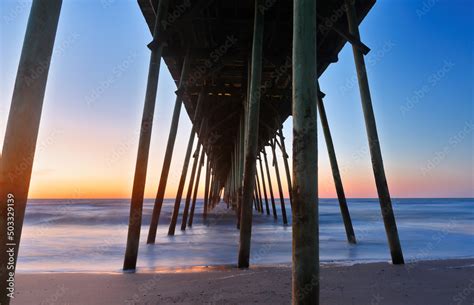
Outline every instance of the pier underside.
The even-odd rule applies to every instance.
[[[288,225],[286,208],[291,206],[292,244],[292,288],[293,304],[319,304],[319,271],[318,150],[317,113],[319,115],[348,242],[356,244],[356,240],[339,170],[318,79],[330,64],[338,61],[338,54],[348,41],[352,48],[373,171],[385,229],[393,264],[403,264],[404,260],[384,168],[364,57],[371,50],[361,42],[358,26],[375,4],[375,0],[242,0],[236,1],[214,0],[137,0],[153,37],[150,45],[150,62],[132,191],[127,240],[123,270],[136,270],[142,223],[143,202],[161,61],[163,59],[176,84],[176,99],[159,183],[148,234],[147,244],[155,242],[179,121],[180,112],[183,104],[193,126],[190,134],[174,205],[168,235],[174,235],[181,212],[181,201],[185,199],[181,222],[181,231],[192,226],[200,180],[205,180],[202,219],[206,223],[208,213],[223,199],[235,212],[237,227],[240,231],[238,268],[249,268],[253,213],[270,215],[270,202],[274,219],[281,217],[283,225]],[[14,237],[7,240],[7,226],[0,230],[0,250],[5,254],[9,243],[13,244],[14,269],[20,240],[48,72],[62,0],[34,0],[26,33],[0,161],[0,194],[5,208],[15,204]],[[293,123],[292,166],[291,174],[282,129],[283,123],[291,114]],[[287,181],[289,200],[285,198],[279,171]],[[279,168],[275,149],[281,150],[284,165]],[[9,282],[5,271],[0,277],[4,292]],[[32,75],[38,66],[46,71],[38,76]],[[7,219],[7,209],[1,209],[0,219]],[[4,294],[0,299],[1,304],[10,304]],[[3,257],[0,264],[9,265],[8,257]],[[268,164],[273,166],[277,188]],[[280,215],[275,212],[277,203],[281,206]]]
[[[163,49],[162,57],[178,87],[185,55],[189,55],[190,64],[184,83],[176,92],[182,99],[188,114],[194,125],[199,127],[204,119],[208,127],[204,135],[197,129],[198,136],[204,140],[204,150],[211,160],[213,170],[223,185],[230,169],[232,154],[238,134],[240,117],[244,112],[244,107],[249,88],[249,63],[252,53],[252,46],[255,0],[228,1],[210,0],[169,0],[168,15],[162,23],[166,28],[157,39],[166,43]],[[259,132],[258,139],[260,148],[268,144],[269,140],[275,136],[282,124],[291,114],[292,79],[291,74],[293,15],[293,1],[268,0],[260,8],[265,15],[263,45],[263,55],[260,106]],[[338,54],[349,39],[359,43],[349,33],[343,0],[317,1],[317,72],[319,77],[330,64],[338,61]],[[149,27],[153,32],[158,0],[137,0]],[[354,2],[360,24],[374,4],[376,0],[358,0]],[[200,92],[205,94],[203,111],[194,120],[194,114]],[[360,48],[367,52],[367,48],[361,44]]]

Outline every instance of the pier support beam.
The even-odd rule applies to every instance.
[[[173,236],[175,232],[175,229],[178,217],[184,186],[188,170],[189,162],[191,155],[193,147],[195,135],[195,131],[193,127],[192,129],[189,138],[188,142],[188,146],[186,152],[182,170],[182,174],[179,183],[171,220],[168,232],[168,236]]]
[[[162,49],[162,45],[154,42],[156,42],[161,28],[161,21],[166,16],[168,3],[168,0],[160,0],[158,8],[158,14],[155,23],[153,41],[149,46],[151,50],[148,78],[143,115],[141,125],[139,143],[132,195],[127,242],[123,270],[134,270],[136,266],[139,244],[141,226],[143,202],[149,151],[151,137],[153,118],[158,83]]]
[[[264,160],[266,171],[268,182],[270,197],[271,197],[272,209],[273,214],[275,221],[277,218],[277,213],[276,208],[275,201],[272,184],[271,180],[271,176],[268,164],[267,155],[265,149],[264,149],[262,153],[264,157]]]
[[[278,133],[280,141],[280,147],[283,157],[284,164],[287,181],[290,203],[292,206],[292,194],[291,190],[292,190],[291,176],[288,161],[289,156],[288,155],[286,151],[286,149],[284,141],[285,140],[281,126],[278,132]]]
[[[210,170],[210,176],[208,193],[207,202],[207,211],[206,215],[207,215],[210,213],[208,212],[212,210],[212,192],[214,181],[214,174],[212,168]]]
[[[182,104],[182,98],[178,95],[176,97],[168,140],[163,163],[161,175],[152,213],[149,231],[147,241],[149,245],[155,243],[157,229],[167,183],[170,166],[179,122],[179,118]],[[182,87],[190,65],[188,55],[186,55],[181,72],[178,90]]]
[[[243,178],[243,186],[241,214],[239,251],[238,264],[238,268],[249,268],[252,223],[252,194],[255,186],[256,164],[256,159],[258,143],[259,112],[260,106],[260,94],[262,67],[263,40],[264,26],[264,11],[259,8],[263,5],[264,0],[255,0],[255,7],[254,30],[253,36],[250,85],[250,90],[248,107],[246,111],[248,115],[246,135],[247,143],[245,147],[245,154]]]
[[[201,92],[198,97],[196,108],[194,112],[193,119],[193,123],[188,143],[188,145],[183,164],[182,173],[179,183],[175,202],[171,220],[168,233],[170,236],[174,235],[180,207],[184,187],[187,175],[189,163],[192,151],[194,140],[196,133],[196,125],[197,119],[200,114],[204,96],[204,93]],[[191,173],[190,185],[192,185],[192,181],[194,172]],[[185,211],[189,206],[189,200],[187,200],[187,206],[185,206]],[[204,120],[201,123],[200,131],[202,131],[203,124]],[[196,149],[197,151],[199,148],[201,143],[198,143]],[[193,165],[193,171],[195,168]],[[194,158],[197,159],[197,157]],[[183,215],[184,218],[184,212]]]
[[[12,291],[7,290],[9,274],[15,271],[25,212],[41,116],[49,69],[61,8],[62,0],[34,0],[32,4],[18,68],[6,130],[0,163],[0,234],[1,248],[0,263],[2,269],[0,273],[1,285],[0,304],[9,304],[10,298],[7,294]],[[13,222],[13,231],[8,230],[9,234],[7,239],[7,222]],[[8,217],[7,212],[14,212],[14,220]],[[7,254],[12,249],[12,257]]]
[[[372,105],[371,97],[365,63],[364,56],[356,45],[352,46],[359,85],[359,88],[369,144],[369,149],[381,208],[386,233],[390,249],[393,264],[404,264],[404,259],[399,239],[397,227],[394,215],[383,163],[381,150],[376,125],[375,117]],[[346,0],[347,16],[349,27],[349,32],[360,41],[360,37],[355,9],[352,1]]]
[[[322,97],[319,93],[318,95],[317,104],[319,112],[322,127],[325,139],[330,162],[334,181],[339,203],[347,238],[348,242],[354,244],[356,243],[356,240],[348,207],[338,166],[337,160],[330,130]]]
[[[203,168],[204,164],[204,159],[205,155],[204,146],[203,148],[199,162],[198,169],[196,176],[195,184],[193,193],[193,197],[191,207],[190,215],[189,220],[187,225],[192,228],[194,215],[198,189],[199,189],[199,185],[201,173],[201,169]]]
[[[245,149],[245,144],[246,120],[245,115],[246,109],[244,106],[244,111],[241,116],[240,122],[239,137],[239,144],[237,150],[238,154],[237,173],[236,182],[236,186],[237,216],[237,221],[236,226],[240,231],[241,215],[242,197],[243,169]],[[250,73],[249,71],[248,76],[250,80]],[[249,69],[250,71],[250,64]]]
[[[193,155],[194,159],[189,183],[186,198],[185,205],[182,218],[181,230],[184,231],[186,228],[188,217],[189,210],[191,202],[192,193],[195,179],[197,167],[199,162],[200,150],[201,146],[199,142]]]
[[[301,304],[314,305],[319,304],[319,232],[318,209],[318,191],[317,142],[316,91],[317,70],[316,59],[316,0],[294,0],[293,21],[293,64],[292,68],[293,80],[292,84],[293,143],[293,178],[292,234],[292,304]]]
[[[257,192],[258,191],[254,190],[253,199],[254,207],[257,212],[259,212],[259,208]]]
[[[268,199],[266,187],[265,178],[265,172],[264,174],[261,158],[261,156],[259,156],[258,159],[260,170],[260,176],[262,181],[263,193],[265,201],[267,215],[270,215],[270,212]]]
[[[263,202],[262,193],[260,185],[260,181],[257,169],[256,172],[256,189],[258,197],[259,207],[259,212],[263,214],[264,213]]]
[[[207,158],[206,167],[205,185],[204,192],[204,198],[203,215],[203,219],[206,220],[207,219],[209,200],[209,190],[210,186],[211,170],[209,157]]]
[[[275,171],[277,182],[280,197],[281,209],[282,217],[284,225],[288,224],[287,216],[286,212],[284,196],[281,181],[279,169],[278,162],[275,149],[275,140],[271,140],[271,144],[273,159],[273,165],[275,169]]]
[[[211,173],[211,181],[210,185],[208,203],[209,201],[208,208],[209,211],[213,209],[214,207],[214,203],[216,186],[217,182],[215,173],[213,170]]]

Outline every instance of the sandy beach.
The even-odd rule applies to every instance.
[[[89,273],[29,273],[18,274],[16,283],[17,293],[12,305],[35,304],[47,305],[58,304],[89,304],[239,304],[290,304],[291,270],[289,266],[273,266],[271,267],[255,267],[248,270],[240,270],[232,268],[200,267],[177,270],[163,270],[153,273],[122,274],[118,273],[97,274]],[[321,305],[350,304],[372,305],[377,304],[429,305],[474,304],[474,259],[458,260],[426,261],[397,266],[386,263],[359,264],[350,266],[322,265],[321,270]]]

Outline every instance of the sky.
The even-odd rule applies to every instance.
[[[361,40],[372,49],[366,58],[369,81],[388,183],[392,197],[474,197],[474,117],[473,80],[474,66],[473,33],[474,5],[471,0],[379,0],[361,25]],[[151,41],[151,35],[135,0],[64,0],[48,80],[29,195],[30,198],[130,198],[138,141],[138,133],[143,107],[150,50],[145,46]],[[320,79],[321,90],[326,93],[325,105],[347,197],[377,197],[351,49],[347,44],[339,55],[339,61],[331,65]],[[0,146],[3,139],[31,1],[19,0],[1,0],[0,9]],[[175,100],[175,86],[166,67],[162,63],[156,106],[145,194],[146,198],[155,198]],[[187,114],[182,110],[166,195],[170,198],[175,196],[191,125]],[[323,135],[319,129],[319,196],[325,198],[336,197]],[[292,127],[291,116],[283,125],[287,148],[291,157]]]

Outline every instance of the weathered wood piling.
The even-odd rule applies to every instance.
[[[34,0],[31,7],[13,92],[0,161],[0,247],[1,251],[0,262],[2,269],[0,273],[0,304],[8,305],[14,294],[14,285],[16,264],[21,236],[30,182],[46,87],[60,13],[63,0]]]
[[[260,170],[260,174],[262,185],[262,189],[264,197],[266,210],[267,215],[270,215],[270,212],[268,199],[266,186],[265,175],[262,164],[261,155],[259,155],[258,158],[259,166]]]
[[[376,185],[382,212],[382,216],[387,236],[393,264],[403,264],[404,260],[399,239],[397,227],[394,215],[383,163],[382,156],[372,103],[368,81],[364,57],[363,53],[357,45],[352,44],[354,60],[357,72],[357,76],[359,84],[359,88],[364,116],[369,144],[369,148]],[[347,17],[349,30],[350,34],[354,36],[357,41],[360,41],[360,37],[355,7],[353,1],[346,0]]]
[[[158,225],[168,178],[177,131],[182,104],[182,97],[177,94],[173,112],[170,130],[163,163],[161,175],[152,213],[152,216],[147,239],[147,244],[153,244],[156,239],[156,233]],[[190,60],[187,54],[183,61],[178,89],[179,91],[184,84],[189,70]],[[166,0],[160,0],[160,2]]]
[[[285,139],[283,133],[282,127],[280,127],[278,131],[279,143],[279,147],[280,147],[283,158],[285,171],[286,175],[288,191],[290,202],[291,205],[292,203],[292,187],[290,170],[288,161],[289,157],[286,151],[285,143]]]
[[[325,139],[332,172],[334,182],[342,216],[348,242],[354,244],[356,243],[356,239],[350,215],[347,204],[339,169],[337,161],[334,147],[325,109],[323,102],[323,93],[318,90],[317,106],[323,131]]]
[[[272,209],[273,214],[275,221],[277,218],[277,213],[276,208],[275,199],[273,191],[273,188],[271,180],[271,176],[268,163],[266,151],[264,150],[263,149],[262,153],[264,157],[264,160],[266,171],[268,182],[270,197],[271,197]]]
[[[251,210],[252,195],[255,185],[256,163],[256,157],[258,150],[258,134],[260,105],[263,50],[264,11],[259,8],[264,4],[263,0],[255,0],[254,28],[252,50],[249,102],[246,111],[248,117],[246,134],[247,144],[245,148],[245,155],[243,177],[243,190],[241,208],[240,238],[238,264],[239,268],[246,268],[249,266],[251,233],[252,227],[252,208]]]
[[[198,144],[193,155],[194,159],[189,182],[186,198],[185,205],[183,213],[181,227],[181,229],[183,232],[186,228],[188,217],[189,209],[190,209],[192,193],[196,174],[197,167],[199,162],[199,158],[201,151],[201,149],[200,151],[201,146],[199,142]]]
[[[285,204],[285,197],[283,191],[278,163],[278,161],[275,148],[276,145],[274,140],[273,139],[270,143],[273,159],[273,164],[275,172],[275,175],[277,183],[280,198],[280,202],[282,217],[283,222],[285,225],[288,224],[286,209]]]
[[[293,177],[292,194],[293,198],[292,215],[292,304],[319,304],[319,233],[318,210],[318,162],[316,112],[316,88],[315,84],[317,79],[316,66],[316,0],[294,0],[293,19],[293,57],[292,76],[293,150]]]
[[[201,154],[200,160],[199,162],[198,171],[196,175],[196,179],[193,193],[193,197],[191,207],[190,215],[188,223],[188,227],[192,227],[193,223],[194,216],[196,203],[197,198],[197,194],[199,187],[201,173],[201,169],[203,168],[205,163],[204,159],[205,155],[204,150]]]

